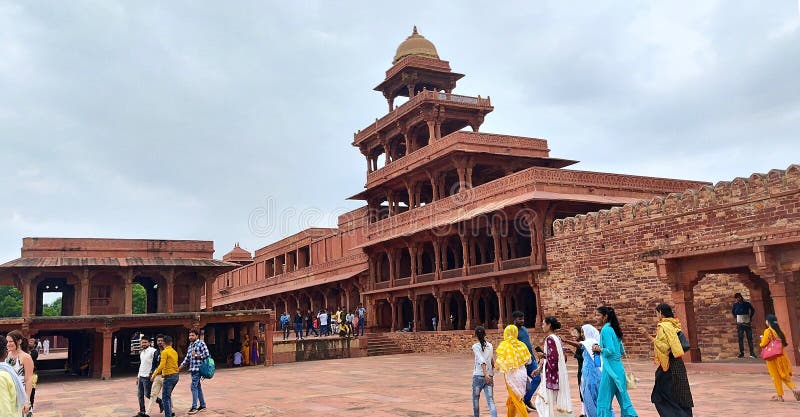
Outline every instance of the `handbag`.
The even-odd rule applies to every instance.
[[[680,344],[684,352],[686,352],[691,349],[691,345],[686,336],[682,331],[678,331],[677,334]]]
[[[783,349],[782,345],[782,341],[779,339],[772,339],[761,351],[761,356],[764,360],[768,360],[773,359],[777,357],[782,354]]]
[[[639,379],[635,375],[633,371],[630,368],[629,364],[627,360],[627,353],[624,356],[625,377],[626,381],[627,389],[634,389],[637,387]]]

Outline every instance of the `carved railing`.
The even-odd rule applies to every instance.
[[[445,103],[455,104],[461,107],[483,109],[491,107],[491,102],[490,98],[474,97],[429,91],[426,90],[419,93],[384,116],[378,119],[364,129],[356,133],[354,143],[358,143],[369,137],[385,127],[393,123],[413,109],[415,104],[424,102]]]
[[[263,288],[282,284],[300,278],[342,268],[359,264],[366,264],[367,260],[366,254],[361,253],[302,268],[291,272],[281,274],[266,278],[260,277],[254,282],[239,286],[227,287],[227,293],[222,292],[224,288],[219,290],[219,295],[215,295],[215,300],[220,300],[240,294]],[[224,279],[232,273],[237,272],[247,275],[247,268],[256,268],[256,264],[254,263],[238,269],[224,274],[218,277],[218,279]]]
[[[388,79],[402,70],[411,65],[420,66],[426,68],[430,68],[439,70],[450,71],[451,69],[448,61],[412,55],[403,58],[386,71],[386,78]]]
[[[466,145],[492,145],[504,148],[512,148],[539,151],[543,152],[543,156],[547,156],[548,150],[547,141],[542,139],[518,137],[470,132],[457,131],[416,150],[372,172],[367,174],[367,188],[374,186],[376,182],[391,177],[396,173],[405,171],[413,164],[426,161],[436,154],[450,147],[457,148]]]
[[[385,289],[389,288],[390,284],[390,281],[382,281],[384,282],[379,282],[374,284],[374,287],[376,290]]]
[[[430,282],[435,280],[435,273],[429,273],[425,274],[421,274],[416,276],[416,282],[419,283]]]
[[[524,257],[518,258],[502,261],[502,266],[504,270],[525,267],[530,266],[530,257]]]
[[[483,205],[492,198],[515,196],[540,189],[546,185],[570,186],[592,188],[600,190],[607,189],[659,193],[667,194],[676,190],[694,188],[705,183],[701,182],[592,172],[538,167],[532,167],[518,172],[410,210],[386,218],[370,224],[367,229],[369,239],[374,240],[389,236],[393,237],[408,233],[421,224],[426,227],[436,222],[437,216],[448,220],[458,210],[467,210]]]
[[[402,286],[409,285],[410,283],[410,278],[398,278],[400,279],[395,279],[394,284],[395,282],[395,286]]]
[[[463,269],[459,268],[455,268],[457,269],[445,270],[447,271],[441,271],[441,279],[448,279],[461,277],[463,273]]]
[[[472,266],[471,265],[469,269],[470,271],[470,275],[480,274],[492,272],[494,271],[494,264],[492,263],[486,263],[488,264],[483,264]]]

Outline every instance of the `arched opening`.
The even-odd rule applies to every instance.
[[[411,301],[407,298],[399,299],[399,312],[398,317],[400,320],[399,327],[405,331],[413,331],[413,316],[413,306]]]
[[[398,278],[406,278],[411,276],[411,260],[409,250],[408,248],[402,248],[397,252],[399,253],[398,266]]]
[[[466,302],[461,292],[449,292],[448,295],[446,305],[446,311],[445,313],[447,317],[449,330],[464,330],[466,322]]]
[[[377,300],[376,305],[376,312],[375,323],[376,327],[380,330],[387,331],[391,328],[391,321],[392,315],[391,310],[391,306],[387,300],[383,299],[381,300]]]
[[[514,286],[510,289],[508,300],[510,311],[511,312],[518,310],[524,313],[525,317],[524,326],[530,328],[535,328],[537,324],[537,303],[535,294],[530,285],[523,284]],[[509,314],[509,323],[511,316]]]
[[[418,330],[428,330],[432,331],[435,330],[433,323],[433,317],[438,314],[438,307],[435,298],[429,294],[420,296],[418,303],[420,322]]]
[[[460,184],[458,174],[456,170],[449,170],[444,175],[444,189],[439,191],[443,193],[444,198],[450,196],[457,194],[460,190]]]
[[[426,241],[421,245],[420,266],[420,274],[427,274],[435,272],[435,257],[434,248],[432,243]]]
[[[142,313],[147,314],[158,313],[159,299],[158,289],[159,287],[158,282],[154,277],[142,276],[141,275],[134,277],[133,282],[134,287],[133,294],[138,298],[134,298],[133,309],[135,314],[141,314],[136,311],[143,308]],[[137,307],[137,300],[139,300],[140,305]],[[143,300],[143,307],[141,304]],[[142,301],[142,295],[144,296]],[[137,291],[139,295],[137,296]]]
[[[66,277],[50,277],[39,282],[36,288],[36,308],[35,315],[40,316],[70,316],[74,315],[74,310],[75,290],[73,285],[68,284]]]
[[[376,272],[376,282],[384,282],[389,281],[390,277],[389,278],[390,268],[388,255],[384,252],[381,252],[376,255],[377,257],[377,263],[378,269]]]

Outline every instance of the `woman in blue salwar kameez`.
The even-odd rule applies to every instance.
[[[589,324],[584,324],[581,329],[584,339],[578,346],[583,358],[581,374],[580,389],[584,405],[585,417],[597,417],[597,400],[601,376],[602,363],[601,358],[601,353],[593,353],[593,347],[599,344],[600,334],[596,328]]]
[[[612,398],[616,397],[621,409],[621,417],[637,417],[638,415],[632,404],[627,391],[627,385],[622,358],[625,352],[622,343],[622,334],[616,314],[613,308],[606,306],[597,307],[597,319],[601,326],[599,346],[594,346],[593,350],[602,354],[603,364],[597,400],[597,417],[613,417],[613,412],[611,406]]]

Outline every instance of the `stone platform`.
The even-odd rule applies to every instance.
[[[219,370],[213,380],[204,382],[204,390],[209,408],[197,416],[367,416],[371,417],[406,416],[471,416],[471,386],[472,354],[412,354],[288,363],[269,367],[251,367]],[[800,415],[800,402],[790,401],[778,403],[768,401],[775,391],[762,363],[745,362],[729,364],[733,368],[692,366],[689,376],[696,404],[694,415],[704,417],[730,417],[750,415],[767,415],[773,417],[795,417]],[[37,389],[36,417],[84,417],[133,416],[137,410],[135,378],[131,376],[103,381],[86,379],[61,382],[42,382]],[[637,361],[630,364],[640,379],[640,387],[630,392],[634,403],[641,417],[656,417],[657,413],[649,400],[654,368],[649,362]],[[173,396],[178,410],[176,415],[184,416],[190,405],[189,374],[183,373]],[[506,387],[498,385],[494,392],[499,414],[505,415]],[[576,363],[571,359],[568,364],[572,378],[572,393],[577,417],[580,413],[575,377]],[[481,416],[490,415],[483,400]]]

